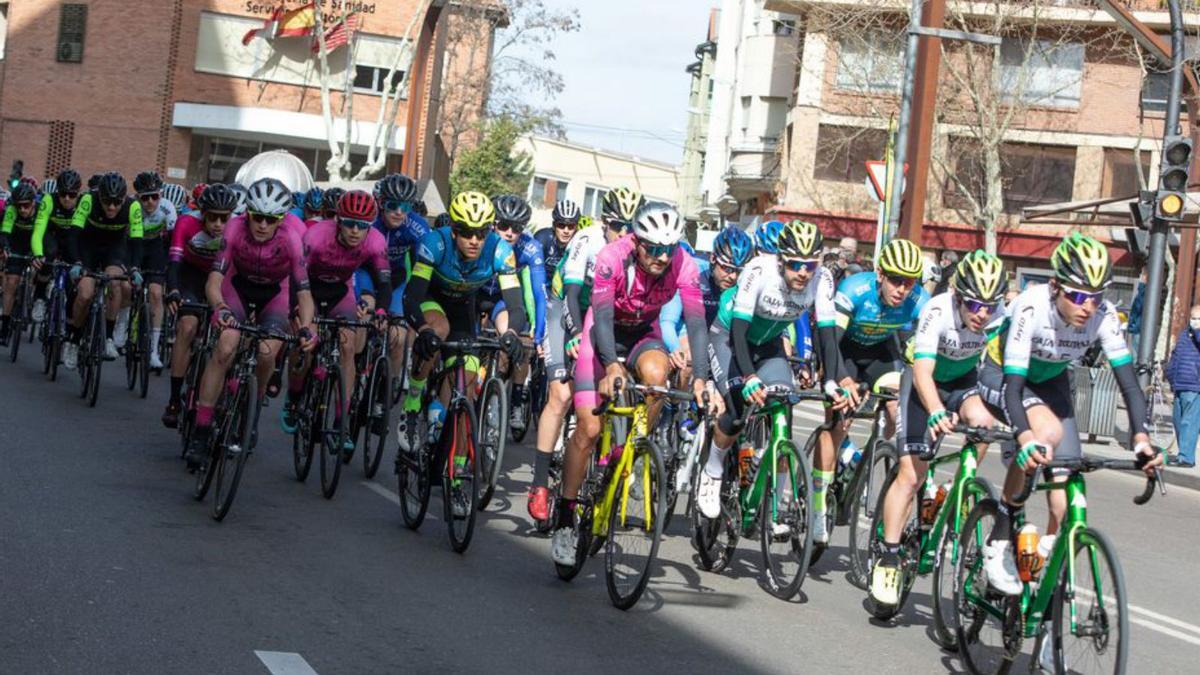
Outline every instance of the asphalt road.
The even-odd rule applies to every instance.
[[[872,621],[863,606],[865,594],[846,581],[845,528],[835,532],[832,551],[813,570],[797,602],[775,600],[758,586],[758,546],[744,541],[732,568],[717,576],[698,569],[682,518],[676,518],[661,550],[656,575],[639,605],[625,613],[609,606],[599,557],[571,584],[556,579],[546,539],[532,532],[524,502],[533,450],[510,446],[502,487],[465,556],[450,552],[441,520],[432,515],[418,533],[402,527],[388,455],[376,481],[363,481],[359,464],[351,464],[333,501],[321,498],[316,470],[305,485],[292,478],[289,442],[276,425],[277,403],[265,413],[259,452],[252,458],[231,516],[217,524],[190,496],[190,480],[179,458],[177,436],[157,421],[165,399],[166,379],[154,379],[150,400],[140,401],[123,388],[123,373],[109,365],[96,410],[76,398],[78,378],[71,374],[51,384],[40,375],[36,350],[27,350],[18,364],[0,363],[0,447],[4,460],[0,486],[0,673],[168,673],[623,672],[949,672],[962,670],[957,655],[943,652],[930,641],[929,579],[920,579],[900,620],[885,625]],[[1193,672],[1200,655],[1200,588],[1195,582],[1200,538],[1200,493],[1178,488],[1138,509],[1129,500],[1142,486],[1138,477],[1099,473],[1089,476],[1090,519],[1117,543],[1125,572],[1132,620],[1130,672]],[[995,479],[998,462],[984,463],[984,474]],[[798,415],[798,427],[809,428],[811,412]],[[440,512],[439,490],[435,489],[431,514]]]

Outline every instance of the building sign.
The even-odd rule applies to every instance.
[[[358,13],[372,15],[377,12],[377,3],[358,0],[321,0],[317,3],[297,0],[290,0],[280,3],[271,3],[260,0],[245,0],[242,7],[246,13],[259,16],[271,16],[281,4],[285,10],[295,10],[313,4],[319,4],[322,9],[322,22],[329,24],[340,20],[343,14]]]

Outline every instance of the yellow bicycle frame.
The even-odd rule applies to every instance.
[[[631,483],[628,479],[633,470],[636,441],[648,436],[649,430],[647,405],[644,400],[632,406],[610,406],[602,417],[602,427],[600,443],[600,457],[610,456],[612,452],[613,418],[626,418],[632,420],[631,431],[627,437],[624,449],[605,487],[602,499],[593,508],[592,534],[596,537],[607,534],[609,517],[619,478],[622,486],[620,517],[623,525],[627,516],[627,503]],[[644,521],[647,532],[653,529],[651,507],[650,462],[644,462],[642,472],[643,494],[646,495]]]

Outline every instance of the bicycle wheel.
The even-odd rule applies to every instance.
[[[732,559],[737,547],[741,522],[741,511],[739,499],[739,480],[736,455],[731,449],[726,455],[721,491],[721,515],[715,519],[707,519],[697,507],[691,510],[693,533],[692,539],[702,567],[708,571],[718,573],[724,570]],[[693,495],[698,491],[700,475],[707,460],[707,454],[710,450],[706,448],[693,470],[690,490]]]
[[[129,331],[126,345],[124,349],[124,356],[126,376],[126,386],[129,391],[133,391],[137,383],[140,360],[137,350],[138,346],[138,338],[141,316],[141,306],[137,305],[130,311],[129,324]]]
[[[661,451],[652,439],[644,439],[625,448],[625,452],[635,451],[630,470],[626,476],[614,474],[612,480],[618,481],[609,508],[607,539],[605,547],[605,577],[610,600],[614,606],[626,610],[636,604],[646,588],[661,539],[666,496],[662,470]]]
[[[150,314],[148,304],[143,304],[139,314],[137,327],[136,347],[138,378],[136,383],[139,398],[145,399],[148,393],[150,362]]]
[[[1014,615],[1012,620],[1019,621],[1019,598],[1009,598],[988,586],[983,574],[984,549],[987,537],[995,523],[998,508],[996,500],[981,500],[970,513],[963,525],[959,540],[959,557],[955,567],[954,590],[954,605],[957,615],[955,633],[964,666],[974,675],[1007,673],[1020,649],[1020,638],[1011,639],[1006,635],[1010,614]]]
[[[24,316],[25,310],[24,306],[25,284],[23,281],[21,285],[17,290],[12,311],[10,314],[10,333],[9,337],[10,361],[14,363],[17,361],[21,344],[23,340],[25,327],[24,322]]]
[[[388,361],[386,354],[382,354],[376,359],[368,386],[365,404],[363,410],[362,451],[364,474],[367,479],[373,478],[376,474],[386,447],[390,421],[390,392],[391,380]]]
[[[479,484],[480,493],[477,506],[481,510],[486,509],[492,498],[502,469],[503,457],[506,444],[508,420],[508,401],[506,388],[500,379],[490,376],[485,384],[480,402],[480,420],[477,445],[480,474],[483,479]]]
[[[917,576],[921,552],[920,531],[917,521],[919,514],[914,508],[902,530],[899,547],[899,591],[897,604],[891,605],[881,604],[868,597],[869,610],[875,618],[881,621],[888,621],[895,617],[903,607]],[[869,579],[877,561],[877,544],[882,542],[884,527],[883,518],[885,497],[899,474],[899,465],[894,465],[887,473],[871,516],[869,531],[870,539],[867,544],[869,553],[865,576]]]
[[[955,630],[957,623],[957,614],[953,599],[954,571],[959,555],[959,532],[954,527],[955,520],[966,515],[980,502],[986,499],[996,501],[997,497],[993,488],[986,480],[977,477],[963,484],[963,494],[959,504],[947,503],[943,508],[949,509],[946,515],[945,525],[938,543],[934,563],[932,586],[932,604],[935,623],[935,639],[945,650],[957,650],[957,640]]]
[[[89,351],[89,358],[88,381],[86,394],[89,407],[95,407],[97,401],[105,350],[104,313],[98,310],[94,314],[96,320],[92,323],[91,344]]]
[[[320,441],[318,449],[321,458],[320,465],[322,495],[327,499],[331,499],[336,492],[340,476],[345,441],[348,437],[349,413],[343,414],[345,395],[339,367],[335,365],[326,369],[322,390],[321,403],[316,416],[319,427],[316,434]]]
[[[49,381],[56,381],[58,372],[58,366],[61,358],[62,340],[60,336],[56,335],[49,335],[44,350],[44,372],[47,376]]]
[[[424,447],[410,452],[398,450],[396,465],[399,498],[402,517],[407,528],[417,530],[422,523],[427,512],[430,496],[429,459]]]
[[[186,456],[194,428],[196,407],[199,387],[199,382],[203,369],[205,360],[202,352],[194,352],[189,360],[184,380],[184,388],[180,391],[183,404],[179,426],[182,447],[181,457]]]
[[[258,403],[257,378],[252,373],[238,381],[238,390],[226,415],[227,419],[217,450],[216,484],[213,504],[212,517],[219,522],[223,520],[232,506],[246,462],[253,449],[254,436],[261,408]]]
[[[446,465],[443,475],[443,508],[452,550],[461,554],[469,547],[475,526],[477,511],[481,510],[479,499],[484,478],[481,472],[480,452],[476,445],[476,418],[474,409],[470,401],[463,397],[454,408]]]
[[[314,402],[319,399],[319,381],[314,378],[309,378],[299,402],[296,407],[296,429],[292,437],[294,475],[298,481],[305,482],[310,472],[315,454],[318,450],[319,442],[318,432],[320,423],[316,416],[320,412],[314,409]]]
[[[556,562],[555,565],[556,573],[561,580],[569,582],[575,578],[582,569],[588,557],[592,541],[591,532],[593,522],[592,511],[593,507],[589,499],[583,499],[582,494],[573,518],[573,525],[577,535],[574,561],[572,565],[562,565]]]
[[[874,535],[873,522],[876,512],[882,503],[881,498],[888,475],[897,462],[895,449],[890,443],[880,441],[865,453],[860,462],[856,476],[849,485],[850,492],[847,498],[851,500],[849,542],[848,552],[851,564],[850,579],[851,583],[861,589],[867,589],[869,584],[871,545]]]
[[[804,458],[792,448],[789,453],[779,453],[787,465],[784,471],[769,471],[759,510],[759,529],[761,550],[768,591],[779,599],[790,600],[799,592],[806,575],[812,548],[810,499],[811,495],[811,473]]]
[[[1123,572],[1113,544],[1098,530],[1086,528],[1075,534],[1074,565],[1064,565],[1053,600],[1052,615],[1052,648],[1056,672],[1085,673],[1125,673],[1128,654],[1128,614]],[[1074,568],[1074,579],[1068,576]]]

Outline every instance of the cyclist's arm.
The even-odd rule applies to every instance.
[[[523,332],[527,326],[527,319],[524,307],[524,295],[517,275],[511,274],[501,274],[498,278],[502,298],[508,311],[509,323],[509,329],[519,333]]]
[[[564,295],[567,311],[564,316],[568,337],[573,338],[581,334],[583,325],[583,314],[581,298],[583,288],[583,282],[566,281],[564,285]]]
[[[91,193],[87,193],[81,197],[77,206],[72,215],[72,227],[82,229],[85,227],[93,206],[93,197]]]
[[[544,341],[546,333],[546,315],[547,301],[544,256],[539,252],[527,266],[530,288],[526,290],[532,295],[532,304],[534,311],[534,344],[540,344]]]
[[[0,223],[0,232],[6,235],[11,234],[14,228],[16,217],[16,210],[14,205],[7,205],[4,210],[3,219]]]
[[[31,248],[32,254],[36,257],[42,257],[44,254],[44,236],[49,224],[49,217],[53,209],[53,196],[49,194],[45,194],[39,202],[35,218],[31,242]]]
[[[287,234],[287,242],[291,263],[289,275],[291,285],[296,291],[296,298],[300,326],[311,326],[315,313],[315,305],[311,292],[309,279],[301,235],[297,228],[290,228]]]
[[[138,268],[142,262],[144,222],[140,202],[134,199],[129,208],[129,220],[128,229],[130,261],[130,268]]]
[[[415,329],[421,328],[425,323],[420,301],[429,295],[430,281],[433,267],[419,258],[412,270],[412,273],[405,287],[403,300],[405,313],[408,321]]]
[[[167,288],[168,292],[179,289],[179,280],[180,268],[183,263],[184,247],[186,245],[187,227],[179,226],[171,233],[171,244],[168,250],[168,265],[166,274]]]
[[[939,344],[943,325],[940,321],[943,317],[940,311],[928,311],[921,313],[913,339],[913,386],[924,409],[930,413],[944,409],[945,405],[940,399],[933,376],[936,365]]]
[[[205,289],[206,298],[210,307],[215,312],[227,306],[223,298],[222,288],[224,276],[224,271],[214,268],[210,273],[206,282]]]
[[[385,310],[389,308],[392,292],[390,265],[385,260],[381,266],[377,261],[367,263],[367,270],[372,282],[375,292],[376,308]]]
[[[659,319],[663,342],[668,351],[673,353],[679,350],[681,346],[681,337],[679,333],[679,325],[682,319],[682,301],[677,293],[660,311]]]
[[[1039,320],[1036,309],[1030,301],[1019,298],[1014,304],[1011,314],[1011,323],[1004,343],[1003,362],[1005,407],[1017,437],[1018,443],[1022,445],[1028,441],[1020,438],[1031,431],[1022,400],[1031,356],[1032,338]]]
[[[689,254],[682,263],[683,269],[678,281],[679,285],[678,293],[683,307],[683,315],[689,341],[689,348],[693,355],[692,365],[695,380],[707,380],[709,376],[709,360],[702,357],[708,353],[706,314],[703,302],[702,292],[699,286],[698,269]]]

